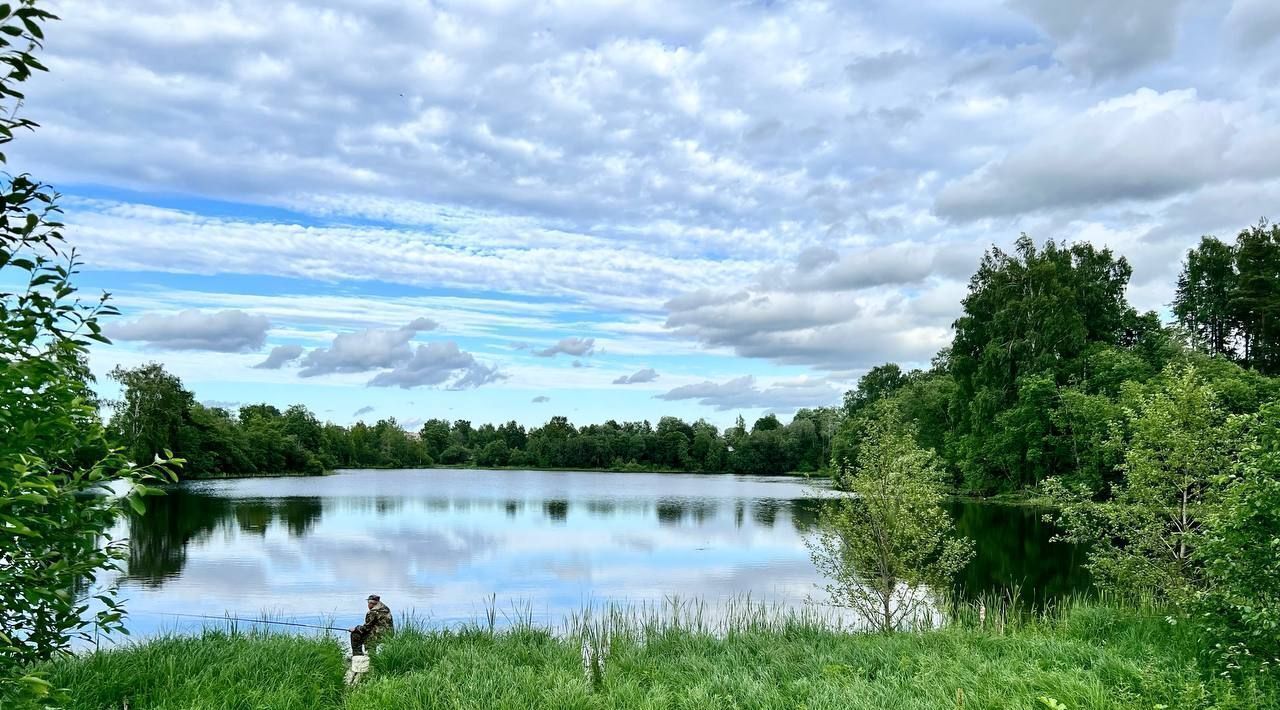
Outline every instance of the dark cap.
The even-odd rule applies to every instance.
[[[368,601],[380,601],[380,599],[379,595],[375,594],[370,594],[367,598]]]

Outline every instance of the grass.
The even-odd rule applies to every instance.
[[[273,710],[300,710],[342,707],[345,664],[342,653],[333,639],[270,633],[236,633],[210,630],[197,637],[172,636],[159,638],[110,651],[96,652],[54,664],[51,679],[57,687],[71,689],[71,708],[148,708],[185,709],[204,708],[269,708]]]
[[[887,635],[840,632],[813,615],[786,614],[744,604],[729,614],[708,615],[696,603],[674,613],[659,608],[588,612],[571,618],[556,632],[519,621],[508,631],[495,631],[490,622],[451,631],[410,625],[385,642],[373,657],[373,672],[353,689],[343,687],[344,660],[338,640],[280,634],[207,631],[202,636],[165,638],[61,661],[48,669],[55,684],[71,689],[73,708],[267,708],[467,708],[666,709],[897,708],[903,710],[946,708],[1250,708],[1279,706],[1274,689],[1242,688],[1208,675],[1197,665],[1200,643],[1193,629],[1145,609],[1078,603],[1038,617],[1011,619],[993,610],[978,627],[975,613],[944,629]],[[609,647],[602,669],[584,673],[583,641],[595,648]]]

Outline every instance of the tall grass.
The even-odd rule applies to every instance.
[[[308,710],[312,708],[341,707],[345,666],[342,649],[334,639],[257,631],[245,632],[210,629],[197,636],[166,636],[105,651],[100,651],[59,662],[52,667],[55,685],[71,689],[71,708],[162,708],[175,710],[193,708],[270,708],[274,710]]]
[[[499,610],[492,602],[476,622],[456,628],[433,628],[409,620],[373,654],[373,672],[354,688],[342,688],[342,651],[336,640],[272,634],[211,632],[193,638],[164,638],[55,664],[54,681],[71,689],[80,708],[177,708],[697,708],[903,708],[1120,708],[1275,707],[1278,696],[1273,687],[1240,689],[1207,674],[1197,665],[1200,639],[1188,624],[1172,624],[1156,607],[1081,599],[1025,614],[1008,595],[949,609],[949,623],[942,628],[895,634],[850,633],[840,617],[818,610],[791,610],[745,599],[719,606],[674,598],[652,605],[595,604],[553,626],[536,624],[527,609]]]

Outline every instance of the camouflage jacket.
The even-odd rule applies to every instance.
[[[394,631],[394,624],[391,610],[382,602],[378,602],[375,606],[366,613],[363,630],[371,634],[376,634],[386,632]]]

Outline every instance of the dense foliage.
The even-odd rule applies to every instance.
[[[992,248],[972,279],[952,345],[937,356],[929,370],[905,372],[892,363],[871,369],[844,401],[843,418],[832,445],[836,457],[854,460],[875,440],[884,408],[901,413],[914,430],[917,444],[937,452],[958,490],[982,494],[1035,490],[1061,506],[1054,518],[1068,540],[1089,544],[1089,570],[1102,588],[1159,598],[1183,618],[1196,618],[1225,671],[1268,670],[1280,663],[1280,592],[1273,580],[1280,578],[1280,433],[1280,308],[1280,229],[1263,222],[1242,232],[1233,246],[1208,236],[1186,257],[1173,308],[1178,324],[1164,328],[1154,313],[1140,314],[1124,298],[1130,271],[1125,260],[1086,244],[1037,246],[1024,236],[1011,254]]]
[[[1224,657],[1230,670],[1257,667],[1273,670],[1280,668],[1280,404],[1272,403],[1255,415],[1236,420],[1247,442],[1219,496],[1217,504],[1208,510],[1193,558],[1202,566],[1203,585],[1193,604],[1215,643],[1215,650]]]
[[[545,425],[528,429],[514,421],[476,426],[466,420],[429,419],[415,432],[408,432],[394,419],[383,419],[370,426],[361,421],[349,427],[321,422],[307,408],[296,404],[283,412],[268,404],[245,405],[236,412],[200,404],[176,377],[154,363],[131,369],[117,368],[111,375],[122,385],[122,396],[113,404],[110,426],[114,436],[126,446],[136,460],[149,460],[154,452],[168,450],[188,461],[183,472],[190,477],[321,472],[338,467],[416,467],[436,465],[639,470],[677,470],[763,474],[820,470],[829,459],[838,413],[834,408],[800,410],[785,426],[773,414],[759,418],[749,430],[743,421],[723,431],[702,420],[690,424],[676,417],[663,417],[654,425],[647,421],[574,426],[564,417],[552,417]]]
[[[1114,485],[1105,504],[1097,504],[1087,487],[1071,491],[1054,478],[1047,482],[1046,490],[1063,505],[1059,518],[1070,541],[1089,545],[1091,570],[1099,584],[1116,589],[1142,589],[1175,602],[1186,603],[1203,581],[1195,556],[1198,539],[1206,512],[1215,502],[1220,483],[1230,471],[1237,438],[1228,430],[1226,418],[1214,393],[1190,366],[1171,370],[1149,386],[1127,383],[1122,410],[1122,425],[1129,433],[1121,467],[1125,477]]]
[[[872,368],[846,398],[832,447],[834,454],[854,460],[874,403],[891,398],[915,428],[918,443],[938,453],[958,490],[985,494],[1033,489],[1050,476],[1097,494],[1125,479],[1125,454],[1131,442],[1126,409],[1142,387],[1163,387],[1174,368],[1194,368],[1199,379],[1214,392],[1223,415],[1248,414],[1280,396],[1280,380],[1259,371],[1280,345],[1267,344],[1263,325],[1243,336],[1219,321],[1226,316],[1206,315],[1205,334],[1186,339],[1182,330],[1163,327],[1155,313],[1138,314],[1124,296],[1131,269],[1124,259],[1086,244],[1064,246],[1051,241],[1039,248],[1024,235],[1011,253],[991,248],[972,279],[952,345],[938,354],[929,369],[904,372],[894,363]],[[1280,244],[1275,228],[1254,227],[1242,234],[1240,248],[1219,248],[1211,238],[1188,256],[1183,283],[1223,269],[1208,261],[1239,261],[1235,253],[1247,251],[1254,262],[1267,262],[1268,244]],[[1196,313],[1231,314],[1241,301],[1239,289],[1214,287],[1195,290]],[[1259,277],[1249,277],[1249,313],[1280,309],[1280,292],[1270,292]],[[1249,343],[1247,359],[1242,345],[1238,359],[1212,349],[1216,341]],[[1271,320],[1254,318],[1255,325]]]
[[[16,175],[0,188],[0,335],[0,707],[15,707],[57,700],[50,684],[30,668],[68,649],[73,638],[91,638],[94,632],[122,629],[123,612],[112,586],[98,584],[101,574],[117,569],[126,549],[121,544],[102,544],[103,536],[127,502],[140,510],[139,496],[149,492],[143,481],[168,474],[162,463],[140,468],[107,443],[85,361],[89,341],[103,341],[98,318],[115,313],[103,298],[85,303],[79,299],[73,281],[80,263],[64,243],[54,192],[26,175]],[[0,145],[11,141],[16,131],[36,125],[14,115],[23,95],[15,87],[43,67],[33,55],[43,36],[41,25],[54,17],[30,3],[0,5],[0,60],[6,73],[0,76]],[[122,484],[115,496],[100,495],[108,484]]]

